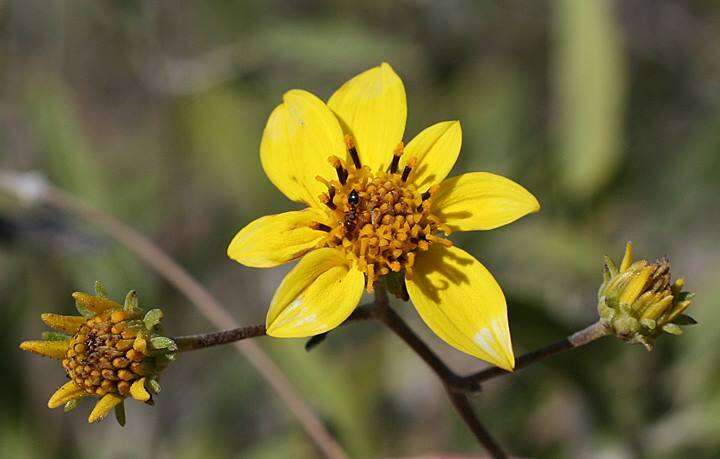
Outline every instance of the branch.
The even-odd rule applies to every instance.
[[[384,284],[380,283],[375,285],[376,295],[376,303],[378,310],[378,318],[406,343],[433,370],[444,385],[453,406],[481,444],[493,458],[502,459],[507,457],[498,444],[482,424],[472,409],[466,395],[457,391],[455,384],[457,383],[458,377],[412,330],[396,312],[390,308],[387,293]]]
[[[266,330],[264,325],[253,325],[251,326],[243,327],[215,332],[176,337],[172,338],[177,345],[180,352],[184,352],[222,345],[250,338],[266,335]]]
[[[492,457],[496,459],[504,459],[508,457],[497,442],[479,420],[477,416],[474,412],[466,394],[453,391],[450,387],[446,385],[446,390],[452,404],[463,420],[473,433],[478,440]]]
[[[42,203],[51,205],[96,225],[172,284],[191,301],[202,315],[219,329],[237,328],[238,324],[230,313],[201,285],[185,270],[156,245],[137,231],[98,209],[92,207],[80,199],[52,185],[41,175],[32,173],[23,174],[0,169],[0,187],[27,205]],[[328,459],[347,459],[347,454],[332,436],[281,370],[254,341],[238,341],[233,344],[250,362],[268,383],[297,419],[318,448]]]
[[[207,333],[175,337],[172,338],[178,346],[181,352],[197,350],[231,343],[257,337],[266,336],[266,328],[264,324],[254,325]],[[374,315],[371,309],[366,305],[357,307],[341,326],[353,321],[366,320],[371,319]]]
[[[597,322],[567,337],[541,348],[523,355],[516,359],[515,371],[525,368],[531,364],[545,359],[558,353],[585,345],[610,333],[604,324]],[[514,374],[498,367],[492,367],[473,374],[458,378],[461,386],[468,386],[474,384],[478,385],[483,382],[501,376]]]

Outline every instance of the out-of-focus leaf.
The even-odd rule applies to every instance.
[[[256,205],[262,203],[263,196],[273,196],[273,193],[258,192],[262,185],[268,190],[273,186],[265,178],[260,164],[259,153],[259,145],[264,119],[263,107],[255,104],[251,98],[236,92],[227,87],[223,87],[193,96],[190,103],[183,107],[183,117],[191,141],[190,146],[193,154],[191,158],[196,185],[204,190],[212,190],[216,195],[221,192],[236,205],[248,211],[257,212]]]
[[[621,160],[621,146],[624,86],[624,65],[619,33],[615,17],[614,2],[602,0],[561,0],[555,3],[555,74],[558,141],[556,151],[560,174],[560,181],[568,194],[579,200],[592,197],[612,176]]]
[[[25,96],[23,100],[33,136],[43,154],[45,169],[53,182],[79,196],[92,205],[112,214],[123,189],[112,187],[111,172],[103,166],[100,146],[92,146],[85,130],[90,128],[79,115],[79,108],[70,87],[62,80],[45,72],[37,71],[26,76]],[[128,276],[133,286],[147,290],[147,277],[140,274],[137,261],[126,251],[106,249],[91,253],[71,265],[77,286],[92,285],[96,279],[104,279],[110,287],[126,284]]]

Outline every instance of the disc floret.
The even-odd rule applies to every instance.
[[[60,360],[70,381],[64,385],[51,397],[48,406],[54,408],[65,405],[66,411],[74,408],[81,398],[98,397],[98,401],[89,418],[90,423],[104,418],[114,408],[119,422],[124,423],[124,399],[130,397],[149,404],[153,403],[152,395],[160,391],[158,380],[159,374],[175,356],[177,347],[173,340],[160,335],[161,309],[152,309],[146,313],[138,307],[137,296],[134,291],[129,292],[123,305],[107,298],[101,285],[97,283],[95,296],[80,291],[73,294],[80,316],[66,316],[54,314],[44,314],[40,317],[49,326],[59,331],[44,334],[44,340],[23,342],[20,348],[48,357]]]
[[[404,167],[399,167],[404,148],[402,143],[395,149],[392,161],[387,171],[373,172],[368,166],[363,166],[349,136],[346,140],[348,147],[348,161],[344,161],[336,156],[329,157],[329,162],[336,169],[337,178],[330,180],[323,177],[316,177],[329,188],[319,197],[327,206],[333,226],[317,223],[316,228],[329,232],[323,245],[343,249],[346,254],[367,277],[367,290],[372,293],[374,283],[377,279],[390,273],[404,271],[407,278],[411,278],[417,251],[427,251],[433,243],[451,246],[451,242],[438,234],[449,235],[452,230],[430,211],[432,198],[436,187],[421,192],[409,180],[416,162],[414,158],[410,158]]]

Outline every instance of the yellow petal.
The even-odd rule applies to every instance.
[[[149,392],[145,389],[145,378],[143,377],[132,384],[130,389],[130,393],[133,398],[139,401],[145,402],[149,400],[150,396]]]
[[[389,64],[383,63],[356,76],[347,82],[334,93],[327,103],[340,120],[344,131],[353,136],[362,164],[367,165],[374,171],[383,170],[389,165],[394,150],[402,140],[406,122],[407,110],[405,90],[402,81]]]
[[[336,118],[325,103],[307,91],[291,90],[284,94],[282,103],[271,113],[264,131],[260,149],[261,162],[268,177],[279,190],[292,200],[305,202],[309,205],[319,204],[318,196],[327,188],[314,178],[318,175],[332,179],[336,173],[328,161],[329,156],[336,155],[342,158],[346,158],[346,148],[342,131]]]
[[[423,191],[445,179],[457,160],[460,151],[462,140],[462,130],[459,121],[445,121],[433,125],[420,132],[405,148],[400,164],[400,171],[411,157],[417,157],[417,162],[411,176],[411,181],[416,185],[418,189]]]
[[[428,251],[417,257],[413,277],[406,282],[409,295],[415,307],[426,324],[442,339],[455,348],[509,371],[514,368],[514,357],[508,323],[506,302],[502,291],[492,275],[480,262],[467,253],[456,247],[447,248],[436,244]]]
[[[64,358],[69,346],[69,340],[63,341],[54,341],[34,340],[32,341],[25,341],[20,344],[20,348],[23,350],[38,354],[42,356],[60,360]]]
[[[316,246],[327,236],[327,232],[312,229],[311,225],[317,222],[326,222],[327,214],[319,209],[309,208],[301,211],[295,211],[262,217],[252,222],[239,231],[230,244],[227,251],[229,257],[247,266],[254,267],[271,267],[279,265],[299,257]]]
[[[122,305],[112,300],[98,296],[89,294],[82,292],[74,292],[72,295],[78,305],[96,314],[98,314],[109,309],[122,309]]]
[[[454,230],[465,231],[493,229],[512,222],[529,213],[536,212],[541,208],[535,197],[520,185],[504,177],[490,173],[482,172],[474,172],[451,178],[442,182],[432,201],[432,210],[440,219]]]
[[[69,381],[58,389],[51,397],[48,403],[48,407],[52,409],[62,406],[67,402],[87,396],[88,394],[73,381]]]
[[[349,266],[344,254],[337,249],[323,248],[311,252],[303,257],[297,266],[290,271],[278,288],[272,300],[267,317],[267,334],[276,337],[305,337],[320,334],[332,329],[343,322],[351,313],[360,301],[364,288],[364,274],[353,267]]]
[[[99,400],[90,414],[88,420],[89,423],[92,423],[101,420],[117,405],[123,401],[123,397],[115,394],[106,394]]]
[[[49,313],[41,314],[41,319],[45,324],[54,329],[60,331],[72,334],[74,334],[79,330],[80,326],[84,324],[86,320],[83,316],[68,316]]]
[[[636,274],[633,277],[624,288],[618,300],[620,304],[632,304],[643,291],[650,276],[654,270],[654,266],[646,266]]]
[[[627,242],[626,247],[625,253],[623,259],[621,263],[620,270],[619,272],[623,272],[625,271],[631,266],[633,257],[632,244],[631,242]]]

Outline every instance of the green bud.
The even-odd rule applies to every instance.
[[[682,333],[680,326],[696,324],[695,320],[683,313],[689,306],[694,295],[689,292],[682,291],[685,279],[679,279],[671,283],[669,260],[663,258],[651,263],[644,260],[633,262],[632,245],[628,242],[623,260],[618,268],[612,260],[606,257],[603,275],[604,280],[598,292],[598,311],[600,318],[617,337],[627,342],[643,344],[648,350],[652,349],[653,343],[663,332],[678,335]]]

